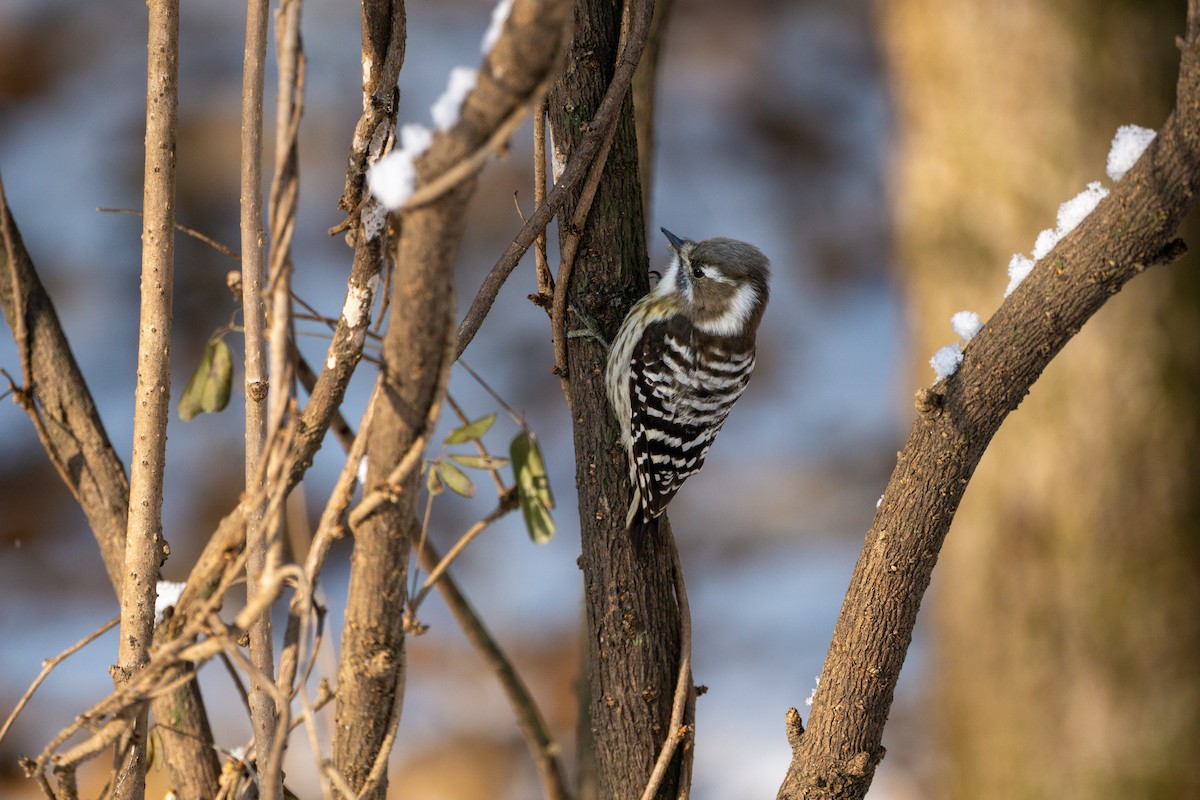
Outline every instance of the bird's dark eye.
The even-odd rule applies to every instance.
[[[705,276],[701,267],[696,266],[692,268],[691,273],[694,279],[699,279]]]

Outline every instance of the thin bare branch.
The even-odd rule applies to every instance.
[[[176,222],[175,229],[205,244],[224,255],[236,261],[240,261],[240,255],[236,252],[213,238],[189,226]],[[95,211],[105,213],[115,213],[142,216],[142,211],[138,209],[103,207],[97,207]]]
[[[535,209],[544,205],[547,193],[546,150],[546,100],[544,96],[534,113],[534,205]],[[554,289],[554,281],[548,265],[546,230],[544,226],[538,233],[534,242],[537,297],[538,303],[545,304],[551,299]],[[523,225],[528,221],[522,216]]]
[[[290,338],[292,334],[291,305],[291,281],[292,269],[291,246],[296,220],[299,189],[299,126],[303,110],[304,82],[306,63],[300,33],[302,0],[284,0],[275,13],[276,59],[279,66],[277,87],[275,161],[268,207],[270,235],[269,264],[269,364],[270,384],[268,394],[269,428],[278,428],[294,392]]]
[[[615,118],[606,134],[600,150],[589,171],[567,233],[560,247],[560,265],[553,295],[551,319],[552,336],[555,359],[554,371],[559,378],[566,398],[570,403],[567,382],[569,378],[566,323],[568,290],[582,232],[602,177],[610,149],[617,130],[617,122]]]
[[[159,0],[149,4],[142,267],[137,380],[129,508],[121,599],[121,626],[115,684],[120,689],[147,663],[154,624],[154,608],[159,567],[165,556],[162,534],[162,512],[166,433],[170,396],[170,357],[174,263],[175,161],[178,105],[179,0]],[[130,717],[125,742],[117,751],[126,755],[117,762],[113,795],[120,800],[140,800],[144,796],[147,716],[143,705]]]
[[[31,699],[41,684],[57,665],[120,623],[120,617],[117,616],[105,623],[97,629],[55,656],[43,662],[42,669],[20,699],[0,729],[0,741],[1,743],[21,712]]]
[[[458,540],[440,561],[430,569],[421,589],[409,603],[406,612],[406,627],[415,623],[420,606],[429,592],[444,575],[449,567],[465,550],[471,541],[497,520],[518,507],[517,494],[515,488],[502,496],[500,503],[486,516],[472,525]]]
[[[269,0],[247,0],[241,115],[241,231],[242,301],[245,332],[245,475],[247,496],[256,494],[259,488],[251,482],[259,475],[267,436],[268,388],[270,384],[266,350],[266,300],[267,275],[262,188],[262,152],[264,85]],[[249,626],[250,657],[255,667],[249,693],[252,728],[259,753],[271,752],[279,712],[270,693],[275,687],[272,679],[265,685],[256,676],[272,676],[274,665],[271,617],[269,606]],[[247,593],[254,596],[261,591],[268,563],[268,551],[276,546],[265,534],[269,526],[260,507],[248,507],[246,519]],[[280,775],[260,775],[260,791],[265,800],[278,800],[282,792]]]

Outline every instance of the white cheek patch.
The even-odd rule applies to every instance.
[[[651,292],[655,298],[664,299],[677,292],[681,294],[689,306],[694,301],[693,284],[683,267],[679,255],[674,254],[662,275],[661,279]]]
[[[747,283],[738,287],[730,301],[727,310],[717,318],[697,323],[696,327],[703,332],[713,335],[727,337],[738,335],[742,333],[754,310],[758,300],[758,292],[754,286]]]
[[[726,276],[720,271],[710,266],[706,266],[701,269],[704,276],[712,281],[728,285],[733,285],[734,281]]]

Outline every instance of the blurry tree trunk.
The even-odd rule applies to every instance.
[[[934,686],[940,772],[932,783],[944,797],[1200,797],[1193,750],[1200,739],[1200,520],[1195,480],[1200,461],[1200,434],[1194,399],[1200,379],[1200,288],[1193,259],[1150,274],[1135,282],[1067,347],[995,440],[963,502],[936,575]],[[986,2],[943,3],[905,0],[880,5],[898,108],[897,239],[910,301],[921,383],[932,377],[923,359],[954,338],[948,316],[965,308],[991,314],[1007,282],[1005,267],[1014,251],[1028,254],[1039,230],[1054,227],[1056,206],[1104,175],[1105,150],[1117,125],[1133,123],[1157,129],[1170,109],[1185,11],[1184,3]]]
[[[589,718],[599,797],[639,798],[667,734],[679,662],[679,624],[670,554],[654,531],[643,553],[635,552],[624,523],[630,496],[624,455],[616,442],[617,435],[604,390],[605,347],[590,338],[568,339],[568,372],[576,457],[588,641]],[[604,173],[582,233],[567,296],[572,308],[594,319],[610,342],[632,302],[648,290],[647,257],[632,98],[626,97]],[[547,107],[556,157],[564,162],[583,137],[612,78],[620,28],[621,5],[597,0],[575,1],[575,29],[564,72],[551,91]],[[560,241],[568,234],[579,195],[577,191],[559,215]],[[672,768],[658,794],[675,798],[678,770]],[[578,315],[570,314],[567,327],[581,327]]]

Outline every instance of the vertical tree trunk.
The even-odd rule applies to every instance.
[[[590,338],[570,338],[568,351],[569,391],[573,416],[589,653],[590,728],[596,761],[598,797],[639,798],[666,736],[679,660],[678,611],[673,592],[673,573],[669,553],[652,540],[640,555],[633,550],[624,522],[630,496],[625,463],[604,389],[605,348]],[[626,99],[600,186],[583,229],[568,292],[571,307],[595,320],[610,341],[632,302],[649,288],[637,145],[631,101]],[[561,164],[582,137],[612,77],[619,36],[620,6],[609,2],[578,0],[575,7],[575,30],[564,74],[552,90],[548,105],[556,159]],[[672,770],[659,795],[675,797],[678,770]],[[560,211],[559,220],[571,220],[578,195]],[[578,315],[571,314],[567,325],[581,327]],[[560,238],[568,226],[560,222]]]
[[[1200,461],[1194,398],[1200,377],[1200,300],[1194,264],[1181,263],[1138,280],[1067,347],[994,441],[965,498],[935,577],[937,642],[933,673],[940,773],[934,783],[945,797],[1179,797],[1200,795],[1200,780],[1191,759],[1200,731],[1200,617],[1200,556],[1194,476]],[[964,307],[990,314],[1007,281],[1003,270],[1013,252],[1029,253],[1039,229],[1054,227],[1055,206],[1104,176],[1105,149],[1118,124],[1136,123],[1157,129],[1169,110],[1185,10],[1180,3],[972,2],[949,5],[922,0],[882,5],[899,111],[898,239],[910,296],[921,383],[930,377],[924,358],[955,338],[947,318]]]

